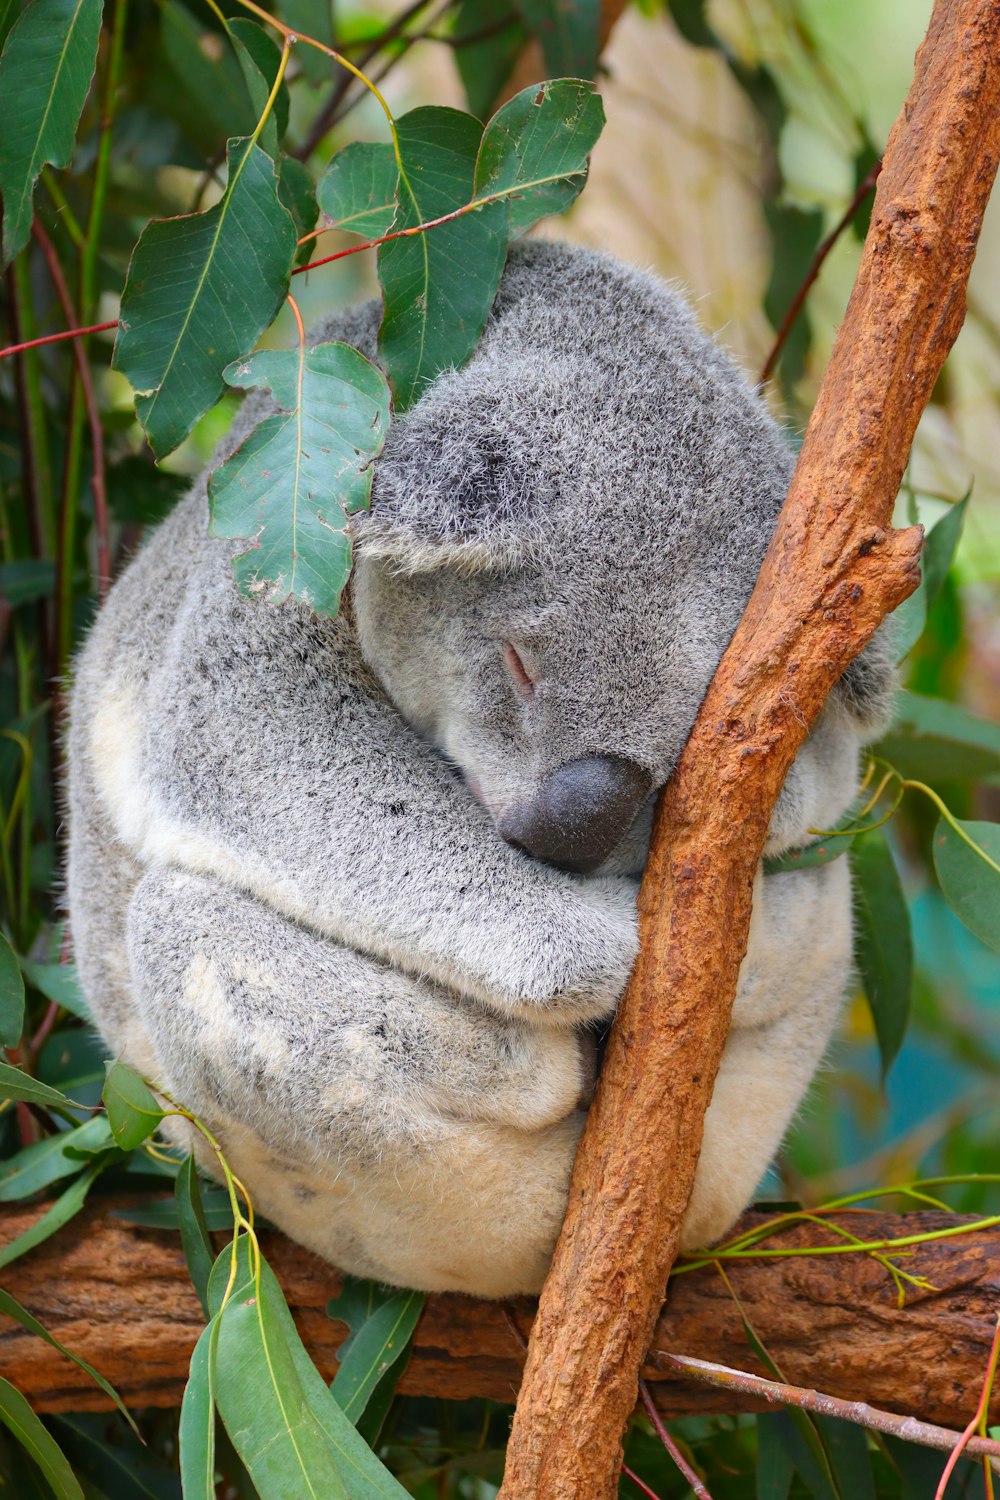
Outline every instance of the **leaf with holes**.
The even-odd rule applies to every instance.
[[[355,142],[345,147],[334,156],[318,184],[317,197],[320,209],[329,227],[351,232],[366,239],[377,238],[389,230],[396,212],[396,193],[398,172],[392,145],[385,143]]]
[[[881,832],[871,831],[857,836],[849,853],[854,880],[854,903],[856,919],[856,961],[875,1027],[880,1054],[883,1083],[902,1044],[909,1018],[913,965],[912,938],[909,911],[891,850]]]
[[[964,925],[993,950],[1000,952],[1000,824],[981,821],[955,820],[957,828],[942,816],[936,828],[933,841],[933,860],[943,894]]]
[[[372,479],[371,464],[383,445],[389,419],[389,395],[384,376],[357,351],[342,343],[324,343],[302,351],[265,351],[226,369],[226,380],[236,388],[268,388],[282,411],[264,419],[208,481],[213,536],[251,539],[251,546],[233,561],[234,576],[241,592],[279,603],[294,596],[323,616],[335,617],[350,568],[352,546],[347,516],[368,506]]]
[[[589,155],[603,128],[605,117],[602,101],[593,84],[578,79],[559,79],[525,88],[495,113],[485,128],[477,158],[474,190],[477,199],[502,195],[509,203],[509,237],[518,237],[544,216],[565,211],[578,195],[586,182]]]
[[[246,140],[229,141],[227,188],[219,203],[204,213],[150,223],[133,252],[124,293],[113,364],[136,389],[136,412],[158,459],[175,449],[224,390],[223,369],[252,345],[272,320],[287,289],[296,247],[295,224],[278,197],[275,165],[261,149]]]
[[[493,303],[505,263],[508,214],[506,203],[494,203],[419,235],[389,241],[378,248],[378,272],[385,308],[379,334],[379,353],[390,378],[397,413],[408,408],[440,372],[463,365],[476,347]],[[469,203],[473,195],[476,159],[483,131],[478,121],[453,109],[426,107],[411,111],[396,122],[401,166],[395,229],[413,227],[439,218]]]
[[[31,229],[33,189],[43,165],[68,166],[72,156],[76,130],[94,73],[102,12],[101,0],[34,0],[20,16],[7,37],[0,63],[0,98],[3,102],[3,127],[0,131],[0,195],[4,201],[0,268],[14,258],[28,242]]]

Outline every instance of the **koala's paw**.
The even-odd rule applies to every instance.
[[[638,952],[638,932],[636,907],[637,881],[618,877],[602,877],[576,883],[572,899],[557,913],[550,927],[525,938],[519,955],[517,988],[512,1007],[537,1023],[559,1027],[608,1019],[613,1013],[628,980]]]

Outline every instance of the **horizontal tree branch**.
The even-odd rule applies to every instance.
[[[956,1429],[975,1411],[1000,1301],[1000,1231],[976,1231],[915,1246],[902,1263],[908,1273],[925,1277],[936,1291],[908,1290],[906,1307],[897,1308],[895,1287],[883,1267],[867,1254],[727,1261],[727,1276],[769,1353],[792,1383]],[[73,1351],[91,1361],[135,1407],[178,1405],[203,1319],[175,1232],[134,1226],[112,1212],[149,1199],[97,1200],[59,1234],[4,1270],[3,1286]],[[518,1390],[534,1305],[528,1298],[502,1305],[453,1295],[429,1297],[402,1389],[409,1393],[456,1398],[479,1396],[512,1403]],[[652,1349],[767,1375],[747,1344],[738,1310],[715,1268],[708,1266],[674,1278],[655,1332]],[[332,1377],[344,1328],[326,1317],[326,1304],[342,1284],[339,1272],[276,1232],[264,1232],[261,1244],[282,1285],[307,1346],[326,1378]],[[42,1411],[105,1409],[109,1402],[77,1367],[5,1317],[0,1319],[0,1370]],[[664,1416],[767,1408],[768,1402],[755,1392],[723,1390],[681,1376],[654,1353],[643,1369],[654,1403]],[[931,1211],[895,1216],[866,1212],[851,1216],[852,1229],[873,1241],[971,1222]],[[832,1242],[831,1231],[800,1223],[768,1239],[768,1248],[801,1248]],[[44,1205],[0,1210],[0,1242],[7,1243],[39,1217]],[[765,1222],[765,1215],[746,1215],[743,1229]]]

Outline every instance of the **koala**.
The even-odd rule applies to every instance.
[[[600,253],[535,241],[514,248],[482,342],[464,369],[443,371],[392,429],[375,470],[372,510],[353,518],[356,571],[338,619],[239,595],[230,576],[234,545],[210,537],[205,477],[143,547],[112,590],[75,668],[69,743],[69,906],[77,963],[94,1018],[107,1045],[207,1123],[259,1209],[294,1238],[347,1271],[387,1283],[495,1297],[539,1290],[561,1222],[574,1152],[593,1084],[597,1038],[612,1016],[637,953],[635,900],[657,791],[668,778],[753,585],[794,465],[787,442],[752,389],[669,287]],[[851,970],[851,895],[846,860],[756,879],[750,940],[682,1239],[688,1249],[718,1240],[748,1202],[823,1056]],[[877,645],[843,677],[792,767],[769,829],[768,853],[788,850],[835,823],[855,794],[859,748],[885,712],[890,672]],[[374,360],[380,308],[371,302],[325,321],[311,336],[346,340]],[[261,395],[247,399],[222,453],[231,452],[269,408]],[[175,1118],[168,1133],[212,1170],[199,1139]]]

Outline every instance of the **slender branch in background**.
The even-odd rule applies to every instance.
[[[632,1482],[648,1500],[660,1500],[660,1498],[628,1465],[623,1463],[622,1468],[622,1474]]]
[[[38,557],[52,556],[55,548],[55,520],[51,503],[51,480],[45,418],[37,358],[19,359],[14,373],[21,434],[21,453],[33,549]],[[4,354],[23,354],[46,341],[44,337],[23,339],[23,333],[34,333],[34,321],[29,272],[26,258],[18,257],[8,271],[8,307],[11,333],[16,341]]]
[[[654,1403],[646,1382],[640,1377],[638,1385],[640,1400],[653,1427],[663,1446],[692,1490],[697,1500],[712,1500],[710,1493],[698,1475],[689,1464],[675,1441],[667,1429]]]
[[[1000,1355],[1000,1315],[998,1315],[981,1394],[975,1415],[959,1437],[948,1460],[936,1490],[934,1500],[943,1500],[949,1479],[962,1452],[973,1452],[973,1443],[991,1442],[983,1435],[975,1436],[977,1428],[985,1428],[993,1384]],[[1000,1464],[994,1460],[991,1465],[996,1472],[1000,1472]],[[994,1442],[993,1446],[1000,1454],[1000,1444]],[[989,1484],[989,1474],[986,1478]]]
[[[882,168],[882,159],[879,158],[861,183],[844,214],[830,233],[819,245],[804,278],[783,318],[770,351],[757,380],[762,385],[769,379],[775,368],[785,343],[811,289],[818,277],[826,259],[841,236],[851,223],[868,195],[873,189]]]
[[[62,331],[13,344],[0,350],[0,359],[10,357],[46,345],[66,340],[84,338],[91,334],[118,329],[118,319],[83,327],[73,327]]]
[[[73,349],[90,431],[92,452],[92,472],[91,476],[97,546],[97,578],[99,599],[103,604],[110,582],[110,545],[103,434],[100,413],[84,344],[79,340],[74,342]],[[65,278],[55,250],[46,232],[36,218],[33,224],[33,231],[45,259],[57,295],[68,323],[75,324],[76,314]]]
[[[299,160],[306,160],[316,148],[331,126],[334,118],[351,84],[350,74],[341,74],[334,85],[329,97],[317,116],[302,144],[290,153]],[[358,60],[358,68],[363,71],[385,46],[396,39],[402,32],[407,24],[426,8],[431,0],[414,0],[375,38],[371,39],[366,50]]]
[[[453,7],[457,0],[442,0],[437,9],[428,19],[427,29],[403,36],[400,40],[399,49],[389,56],[378,71],[370,75],[372,83],[381,85],[387,77],[409,53],[415,44],[428,40],[438,40],[431,31],[448,13]],[[353,94],[348,93],[332,117],[329,128],[333,128],[344,120],[358,105],[365,95],[360,90]]]
[[[963,1450],[967,1456],[987,1456],[1000,1473],[1000,1442],[987,1438],[971,1436],[980,1418],[979,1411],[965,1434],[940,1426],[871,1406],[866,1402],[843,1399],[809,1388],[799,1387],[702,1359],[651,1348],[648,1359],[658,1364],[668,1366],[687,1376],[714,1387],[847,1421],[865,1428],[952,1454],[956,1459]]]
[[[121,80],[127,5],[127,0],[114,0],[104,88],[102,96],[99,138],[90,211],[80,269],[79,307],[81,318],[91,317],[96,309],[96,276],[100,245],[100,238],[110,174],[112,140],[117,98]]]

